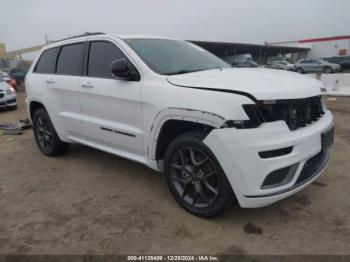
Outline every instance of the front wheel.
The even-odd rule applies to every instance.
[[[327,67],[324,68],[323,72],[327,74],[329,74],[333,73],[333,69],[332,68],[327,66]]]
[[[198,216],[207,218],[214,217],[223,212],[228,205],[234,201],[233,192],[224,172],[213,153],[202,141],[206,134],[199,132],[191,132],[176,138],[169,146],[166,152],[164,162],[164,167],[168,186],[176,201],[185,209],[189,212]]]
[[[57,156],[62,154],[66,152],[69,146],[70,145],[60,140],[52,123],[47,112],[44,108],[40,108],[34,113],[33,120],[33,130],[35,139],[37,144],[39,148],[42,153],[48,156]]]
[[[304,72],[303,68],[298,68],[297,67],[296,72],[303,74]]]

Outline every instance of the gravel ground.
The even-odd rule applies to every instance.
[[[350,160],[350,98],[338,98],[334,101],[326,100],[335,115],[335,142],[332,149],[331,160],[325,173],[306,189],[289,198],[268,207],[248,210],[235,207],[229,210],[220,217],[209,220],[200,219],[187,213],[178,206],[169,193],[163,176],[139,164],[80,145],[73,145],[66,155],[56,158],[44,157],[36,147],[31,130],[26,130],[23,135],[13,136],[0,135],[0,254],[255,254],[350,254]],[[15,122],[26,116],[23,92],[19,96],[19,108],[14,111],[0,111],[0,122]]]

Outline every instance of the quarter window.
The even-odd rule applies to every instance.
[[[121,50],[113,44],[109,42],[103,41],[97,41],[95,42],[91,42],[90,47],[89,53],[88,68],[88,73],[87,71],[88,76],[100,77],[107,78],[112,78],[111,71],[111,62],[118,59],[125,57]]]
[[[60,52],[57,64],[57,74],[72,75],[80,75],[81,73],[82,65],[83,43],[78,43],[80,44],[75,44],[64,46],[62,48]]]
[[[59,50],[59,47],[58,47],[56,48],[55,48],[44,51],[39,60],[35,68],[34,72],[39,73],[48,73],[53,74],[55,73],[56,61]]]

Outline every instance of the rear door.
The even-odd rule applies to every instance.
[[[55,73],[57,57],[60,49],[60,47],[55,48],[47,49],[42,53],[37,62],[33,70],[33,73],[28,75],[26,82],[26,89],[28,89],[30,94],[37,99],[45,102],[47,91],[50,86],[48,82],[53,82],[53,77]],[[45,104],[46,108],[49,106]]]
[[[310,59],[310,67],[311,71],[316,72],[322,71],[322,66],[319,60],[312,59],[311,61]]]
[[[143,154],[142,139],[142,128],[140,100],[142,81],[126,81],[114,79],[111,73],[111,62],[117,59],[124,58],[128,59],[126,55],[118,48],[114,42],[104,41],[92,41],[88,43],[86,55],[86,66],[85,77],[81,78],[80,95],[80,100],[82,112],[83,131],[87,139],[93,142],[133,153],[139,154]]]
[[[49,116],[54,119],[55,124],[59,126],[62,132],[63,132],[67,135],[77,135],[81,134],[81,113],[79,99],[79,95],[80,79],[82,71],[83,53],[83,43],[72,43],[74,44],[65,45],[59,48],[57,61],[55,67],[55,74],[50,74],[46,76],[44,80],[47,88],[47,96],[46,101],[49,101],[48,107],[51,109],[48,111],[54,114]]]
[[[311,64],[311,60],[307,59],[300,62],[302,64],[302,68],[303,68],[305,72],[310,72],[312,71]]]

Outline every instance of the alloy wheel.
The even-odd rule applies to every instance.
[[[192,146],[189,146],[178,149],[173,155],[170,162],[170,174],[171,180],[178,195],[190,206],[198,208],[205,208],[215,201],[219,193],[218,172],[209,156],[200,150]]]
[[[39,116],[35,124],[35,128],[37,139],[41,147],[44,151],[49,151],[52,149],[53,143],[53,134],[49,124],[48,120],[44,118],[41,116]]]

